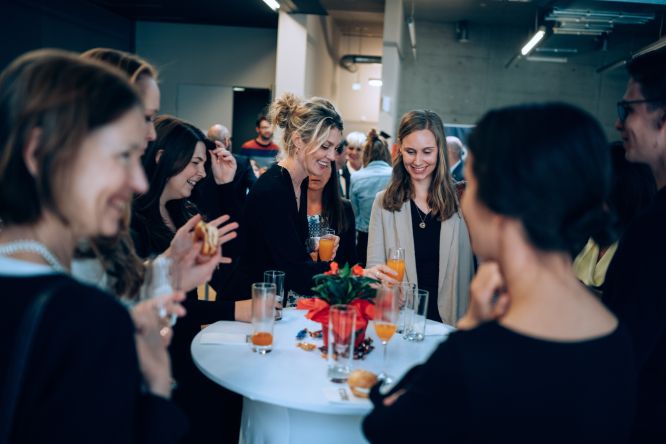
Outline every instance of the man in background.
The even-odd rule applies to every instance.
[[[637,443],[654,442],[666,442],[666,347],[666,283],[664,277],[666,266],[666,47],[631,60],[626,66],[630,77],[623,99],[617,105],[618,119],[615,125],[622,139],[627,161],[649,165],[656,183],[657,193],[651,203],[628,227],[620,240],[618,248],[607,272],[602,300],[615,314],[629,331],[633,344],[638,382],[637,409],[631,442]]]
[[[447,136],[446,141],[449,163],[451,175],[456,183],[464,180],[464,159],[463,161],[464,148],[460,139],[454,136]]]
[[[271,141],[273,136],[272,127],[266,116],[260,116],[256,123],[256,127],[257,137],[247,141],[241,146],[241,154],[248,157],[256,162],[260,168],[262,172],[264,171],[274,163],[276,157],[279,152],[279,147]]]

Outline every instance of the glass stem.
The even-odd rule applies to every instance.
[[[387,346],[388,342],[383,342],[384,347],[383,358],[383,373],[386,374],[387,374]]]

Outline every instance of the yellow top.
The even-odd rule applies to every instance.
[[[606,273],[609,265],[614,255],[617,248],[617,242],[610,246],[600,260],[597,261],[599,253],[599,247],[591,238],[573,262],[573,266],[575,274],[585,285],[597,287],[601,286],[604,282]]]

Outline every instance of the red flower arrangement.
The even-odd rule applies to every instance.
[[[336,262],[331,262],[329,270],[312,278],[315,284],[313,288],[315,297],[299,299],[296,308],[309,310],[305,316],[309,319],[322,324],[324,342],[327,346],[329,314],[331,305],[344,304],[353,306],[357,312],[355,346],[359,346],[364,339],[365,331],[369,320],[374,318],[374,298],[377,290],[372,286],[380,281],[363,276],[364,269],[358,264],[350,268],[347,263],[341,270]]]

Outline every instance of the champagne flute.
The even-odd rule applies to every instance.
[[[397,272],[397,276],[395,276],[395,281],[402,282],[404,276],[405,268],[405,252],[404,248],[396,247],[389,248],[389,253],[387,261],[387,266]]]
[[[397,329],[397,325],[399,314],[399,290],[397,286],[389,286],[383,285],[378,289],[375,304],[374,328],[377,335],[384,347],[383,358],[383,371],[378,375],[378,379],[385,384],[390,384],[394,382],[394,378],[387,373],[387,344],[393,336]]]

